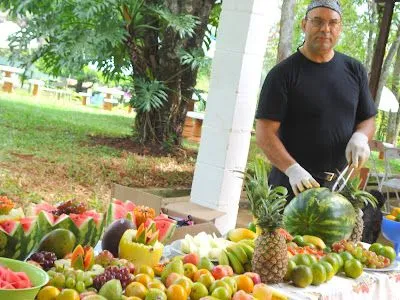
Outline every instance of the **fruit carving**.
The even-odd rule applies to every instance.
[[[159,233],[158,236],[158,241],[164,244],[168,242],[172,237],[176,229],[177,225],[177,221],[172,219],[168,218],[168,215],[164,214],[160,214],[160,215],[156,217],[153,219],[147,219],[145,223],[146,228],[147,227],[151,226],[151,223],[154,222]]]
[[[88,246],[82,247],[81,245],[77,245],[72,254],[71,261],[71,266],[75,269],[86,271],[90,270],[94,264],[94,251],[92,247]]]
[[[134,208],[134,213],[136,221],[136,226],[138,227],[143,223],[145,223],[147,219],[154,219],[155,217],[155,212],[153,208],[151,208],[144,206],[138,206]]]
[[[137,230],[129,229],[124,233],[120,241],[119,246],[119,257],[132,261],[136,268],[142,265],[154,266],[158,264],[162,255],[163,249],[164,248],[163,244],[158,241],[158,232],[154,222],[150,227],[146,228],[144,224],[140,225]]]
[[[0,215],[6,215],[13,209],[15,205],[14,204],[8,197],[4,196],[0,196]]]

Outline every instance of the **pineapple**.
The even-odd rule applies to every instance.
[[[378,202],[376,198],[373,195],[366,191],[358,189],[361,181],[360,177],[355,177],[347,182],[346,186],[340,193],[350,201],[353,206],[355,210],[356,216],[356,220],[354,228],[350,237],[348,240],[356,243],[361,241],[363,233],[364,225],[363,217],[363,213],[362,209],[369,203],[370,203],[372,207],[376,209],[376,206]]]
[[[286,203],[287,189],[280,186],[273,188],[268,185],[266,165],[264,161],[260,158],[256,161],[254,173],[252,174],[247,173],[245,184],[247,195],[249,200],[252,213],[256,221],[257,226],[261,229],[261,234],[257,237],[252,261],[252,270],[259,274],[263,283],[277,283],[282,282],[287,270],[288,261],[286,239],[276,230],[281,227],[283,215],[283,210]]]

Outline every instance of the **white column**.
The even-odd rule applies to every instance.
[[[276,16],[270,16],[277,10],[271,9],[275,1],[265,0],[223,0],[222,10],[218,32],[215,55],[213,60],[210,89],[207,101],[207,107],[203,124],[199,153],[197,159],[191,194],[191,201],[205,206],[223,211],[226,215],[217,219],[215,224],[222,234],[235,227],[242,185],[241,175],[235,171],[244,171],[246,166],[253,123],[260,83],[260,79],[267,42],[268,33]]]

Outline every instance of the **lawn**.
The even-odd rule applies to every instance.
[[[109,201],[112,182],[135,187],[191,187],[198,145],[185,141],[183,152],[178,155],[161,156],[139,155],[132,140],[134,115],[128,114],[125,110],[105,111],[99,108],[84,106],[75,101],[54,100],[47,98],[34,98],[19,94],[11,95],[0,93],[0,138],[1,142],[0,153],[0,193],[5,193],[17,200],[23,205],[31,201],[47,200],[53,202],[74,198],[87,201],[93,206],[101,206]],[[256,155],[263,155],[256,146],[253,136],[251,143],[248,162],[250,167]],[[394,163],[394,171],[400,174],[400,164]],[[379,160],[379,169],[383,171],[383,161]]]

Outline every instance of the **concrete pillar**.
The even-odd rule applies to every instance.
[[[265,0],[223,0],[215,55],[213,60],[210,89],[207,101],[207,107],[203,124],[201,140],[195,171],[191,194],[191,201],[205,206],[223,211],[226,215],[217,219],[215,223],[217,227],[223,234],[235,227],[242,185],[241,175],[234,171],[244,171],[246,166],[252,128],[259,89],[264,55],[267,43],[268,33],[272,25],[272,21],[277,18],[270,15],[277,12],[268,8],[274,4]]]

